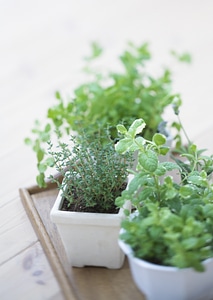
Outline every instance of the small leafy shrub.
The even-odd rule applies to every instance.
[[[91,136],[97,129],[97,125],[102,132],[108,125],[112,139],[117,139],[117,134],[116,125],[121,122],[126,126],[130,125],[134,119],[142,117],[145,121],[147,125],[143,132],[145,138],[151,139],[154,133],[157,132],[159,124],[163,121],[163,114],[165,110],[173,101],[171,71],[168,69],[163,69],[160,76],[154,76],[150,74],[147,64],[151,61],[152,57],[148,43],[143,43],[139,47],[130,42],[119,58],[123,70],[119,72],[106,71],[100,72],[92,69],[91,65],[87,66],[88,80],[74,89],[74,96],[67,99],[63,98],[60,92],[56,92],[56,103],[48,108],[45,125],[36,120],[35,127],[32,129],[33,137],[24,139],[26,143],[31,146],[36,155],[37,161],[37,166],[39,174],[36,178],[37,182],[40,187],[45,186],[45,175],[47,170],[52,164],[52,160],[48,158],[46,143],[54,138],[55,132],[59,129],[64,137],[72,133],[89,127]],[[92,63],[93,59],[97,59],[103,52],[97,43],[92,43],[92,55],[87,58],[87,63]],[[186,61],[185,56],[189,58],[189,55],[181,56],[174,52],[172,53],[181,61]]]
[[[130,245],[135,256],[153,263],[168,266],[174,266],[181,268],[192,267],[198,271],[203,271],[204,267],[202,261],[213,256],[213,185],[210,177],[213,170],[213,161],[212,156],[203,155],[203,151],[198,150],[195,144],[190,144],[188,148],[188,152],[183,154],[186,160],[177,163],[172,161],[164,162],[159,162],[159,155],[165,154],[168,149],[164,148],[165,137],[159,134],[155,134],[151,141],[145,139],[137,135],[145,128],[145,123],[142,119],[134,120],[128,131],[123,125],[117,125],[118,131],[125,136],[116,145],[116,149],[118,153],[122,153],[138,151],[138,163],[136,171],[133,171],[133,178],[128,187],[116,201],[117,205],[120,206],[127,200],[131,200],[133,206],[136,210],[128,219],[123,221],[122,226],[125,232],[120,236],[126,243]],[[174,180],[173,176],[167,173],[172,170],[179,174],[178,180]]]
[[[77,137],[72,135],[71,140],[73,146],[63,143],[59,144],[56,151],[52,151],[53,145],[50,144],[49,153],[53,159],[57,170],[59,172],[64,176],[62,183],[57,179],[52,176],[51,177],[53,181],[57,182],[59,188],[63,193],[63,197],[66,202],[64,206],[64,210],[74,210],[79,211],[107,213],[115,212],[115,200],[121,193],[125,189],[127,180],[127,168],[131,163],[132,159],[129,154],[123,156],[116,153],[113,142],[110,140],[103,142],[98,134],[95,138],[83,133]],[[107,139],[105,135],[103,139]]]

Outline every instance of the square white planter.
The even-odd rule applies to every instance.
[[[62,200],[60,191],[53,207],[50,213],[50,218],[56,225],[61,238],[71,266],[77,267],[92,266],[100,266],[112,269],[118,269],[122,267],[125,255],[118,245],[118,240],[121,221],[125,217],[123,208],[119,210],[118,214],[88,213],[64,211],[60,210]],[[125,209],[131,209],[131,202],[126,202]]]

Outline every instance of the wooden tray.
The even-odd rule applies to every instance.
[[[29,218],[40,241],[60,286],[65,300],[110,300],[129,300],[127,299],[141,300],[145,299],[133,282],[131,276],[128,263],[126,258],[123,268],[116,270],[112,270],[104,268],[89,267],[81,268],[70,267],[66,255],[55,225],[50,221],[49,214],[57,195],[58,191],[55,185],[56,184],[48,183],[47,188],[41,189],[36,186],[28,188],[22,188],[19,190],[22,201]]]

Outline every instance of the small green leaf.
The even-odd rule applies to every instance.
[[[56,91],[55,94],[56,99],[60,100],[61,98],[60,92],[58,91]]]
[[[157,134],[154,134],[153,139],[152,139],[154,143],[158,146],[164,145],[166,142],[166,137],[163,135],[159,133],[155,133]]]
[[[137,136],[135,139],[135,143],[140,147],[142,147],[146,144],[146,140],[141,136]]]
[[[169,188],[167,188],[166,193],[165,195],[167,200],[169,199],[173,199],[177,194],[177,192],[175,188],[171,187]]]
[[[192,175],[188,177],[188,182],[194,184],[198,186],[206,187],[208,186],[208,182],[207,182],[206,178],[204,178],[199,175]]]
[[[145,187],[145,189],[144,187],[140,193],[139,197],[140,201],[142,201],[148,199],[152,194],[153,196],[153,188],[151,187]]]
[[[161,176],[165,174],[167,170],[166,169],[163,165],[159,164],[157,169],[155,170],[155,174],[159,176]]]
[[[118,132],[122,134],[126,134],[127,132],[127,130],[124,125],[120,124],[119,123],[116,127]]]
[[[85,60],[89,61],[94,59],[98,57],[102,54],[103,50],[101,46],[96,42],[92,42],[91,45],[91,50],[92,52],[90,56],[86,57],[85,56]]]
[[[43,163],[38,163],[38,169],[40,173],[44,173],[47,169],[47,165]]]
[[[26,138],[25,137],[24,142],[26,145],[30,145],[31,147],[32,143],[32,140],[30,138]]]
[[[190,198],[193,193],[195,189],[190,185],[191,186],[184,185],[186,186],[182,186],[179,191],[180,195],[184,198],[187,199],[185,198]]]
[[[123,154],[128,151],[129,151],[130,147],[131,149],[132,143],[132,139],[130,138],[125,138],[121,140],[115,145],[115,149],[118,153]]]
[[[128,185],[128,190],[130,193],[134,193],[135,192],[139,189],[149,181],[149,179],[147,175],[148,174],[144,174],[138,173],[138,174],[134,176],[134,177],[130,182]]]
[[[188,238],[183,240],[182,244],[186,250],[189,250],[195,248],[199,242],[199,239],[195,237],[190,237]]]
[[[136,152],[134,151],[138,150],[138,146],[135,142],[135,141],[130,138],[125,138],[121,140],[115,145],[115,149],[118,153],[123,154],[127,152]]]
[[[152,151],[146,151],[144,152],[139,154],[139,155],[138,159],[141,166],[147,171],[152,173],[157,169],[158,165],[158,158],[156,153]]]
[[[41,149],[38,149],[37,154],[37,158],[38,162],[42,161],[44,157],[45,152]]]
[[[160,163],[165,167],[167,171],[171,171],[177,169],[177,170],[181,170],[181,169],[176,163],[170,162],[164,162]]]
[[[151,226],[149,231],[150,235],[150,238],[156,240],[158,240],[160,235],[162,235],[162,228],[158,226],[154,226],[153,224],[152,228]]]
[[[204,214],[208,217],[213,218],[213,204],[208,204],[202,207]]]
[[[131,125],[128,131],[128,132],[131,137],[135,137],[138,133],[139,135],[143,130],[145,128],[146,124],[143,119],[136,119]]]
[[[130,211],[128,209],[124,209],[124,211],[123,211],[125,215],[125,216],[129,216],[130,215]]]
[[[121,206],[122,208],[126,200],[125,197],[119,196],[121,197],[117,197],[115,200],[115,204],[116,206],[121,208]]]
[[[51,130],[51,125],[49,124],[48,123],[45,127],[44,131],[47,133]]]
[[[53,167],[55,164],[55,162],[53,158],[51,157],[50,157],[45,160],[45,164],[50,167]]]
[[[45,180],[45,177],[43,173],[42,173],[38,175],[37,174],[36,179],[37,183],[39,187],[46,187],[46,184],[44,178]]]
[[[162,145],[159,149],[159,154],[162,155],[166,155],[168,153],[169,149],[169,147],[162,147]]]

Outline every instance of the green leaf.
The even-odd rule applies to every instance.
[[[149,150],[139,154],[138,159],[139,162],[142,167],[147,171],[151,173],[152,173],[157,169],[158,165],[158,157],[156,153]]]
[[[182,244],[186,250],[189,250],[194,248],[197,247],[198,243],[199,245],[199,239],[195,237],[190,237],[188,238],[183,240],[182,243]]]
[[[170,162],[163,162],[161,163],[163,167],[165,167],[167,171],[171,171],[177,169],[177,170],[181,170],[181,169],[176,163]]]
[[[130,150],[132,146],[133,143],[131,138],[125,138],[121,140],[115,145],[115,149],[118,153],[123,154]]]
[[[131,125],[128,131],[128,134],[133,138],[138,134],[140,134],[143,130],[145,128],[146,124],[143,119],[136,119]]]
[[[91,45],[91,50],[92,52],[90,56],[86,57],[85,56],[85,60],[88,60],[89,61],[94,59],[98,57],[102,54],[103,50],[101,46],[96,42],[92,42]]]
[[[130,211],[128,209],[124,209],[123,211],[125,216],[129,216],[130,215]]]
[[[181,104],[182,106],[182,101],[179,95],[176,95],[173,100],[173,109],[175,114],[178,115],[179,115],[179,111]],[[182,128],[180,124],[175,122],[173,123],[173,127],[177,128],[179,130]]]
[[[154,134],[153,139],[152,139],[154,143],[158,146],[164,145],[166,142],[166,137],[163,135],[159,133],[155,133],[157,134]]]
[[[141,136],[138,136],[135,138],[135,142],[138,146],[138,148],[144,148],[142,147],[146,144],[146,140]]]
[[[144,187],[140,193],[139,197],[140,201],[147,200],[152,194],[153,196],[153,188],[151,187],[145,187],[145,189]]]
[[[151,226],[149,231],[150,235],[150,238],[155,240],[159,240],[160,235],[162,235],[162,228],[158,226],[154,226],[153,224],[152,228]]]
[[[177,194],[177,190],[175,188],[171,187],[169,188],[167,188],[165,196],[167,200],[169,199],[173,199]]]
[[[46,187],[46,184],[44,178],[45,180],[45,175],[42,173],[38,175],[37,174],[36,179],[37,183],[39,187]]]
[[[125,138],[121,140],[115,145],[115,149],[118,153],[123,154],[127,152],[135,152],[139,148],[137,144],[136,145],[135,141],[130,138]]]
[[[37,154],[37,158],[38,162],[42,161],[44,157],[45,152],[41,149],[38,149]]]
[[[162,147],[162,145],[159,149],[159,154],[164,155],[166,155],[168,153],[169,149],[169,147]]]
[[[194,184],[198,186],[207,187],[208,185],[207,179],[202,177],[199,175],[190,175],[188,178],[188,182]]]
[[[191,144],[188,149],[189,153],[193,154],[194,155],[197,151],[197,146],[195,144]]]
[[[56,91],[55,94],[56,99],[60,100],[61,98],[60,92],[58,91]]]
[[[129,192],[134,194],[146,181],[147,183],[147,179],[143,176],[140,174],[136,174],[138,175],[135,175],[133,179],[132,179],[128,185],[128,190]]]
[[[159,205],[158,203],[154,203],[150,202],[146,204],[146,205],[150,212],[154,212],[155,214],[155,212],[159,213]],[[150,225],[153,224],[153,220],[151,216],[150,218],[146,218],[150,220],[147,222],[151,221]],[[161,210],[164,211],[164,209]]]
[[[127,130],[124,125],[120,124],[119,123],[116,127],[118,132],[122,134],[126,134],[127,132]]]
[[[184,185],[186,186],[182,186],[179,191],[180,195],[184,198],[186,199],[191,197],[195,190],[191,185]]]
[[[25,137],[24,142],[26,145],[30,145],[31,147],[32,143],[32,140],[30,138],[26,138]]]
[[[47,133],[49,133],[51,129],[51,125],[49,124],[48,123],[45,127],[44,131]]]
[[[50,167],[53,167],[55,164],[55,162],[53,158],[52,157],[48,157],[45,161],[45,164]]]
[[[202,207],[204,214],[208,217],[213,218],[213,204],[206,204],[206,205]]]
[[[43,163],[38,163],[38,169],[40,173],[45,173],[45,172],[47,169],[47,165]]]
[[[121,208],[121,206],[122,208],[125,202],[126,201],[125,196],[119,196],[121,197],[117,197],[115,200],[115,204],[116,206]]]
[[[169,186],[173,186],[173,180],[171,176],[167,176],[164,180],[165,183]]]
[[[163,165],[159,164],[156,170],[155,169],[155,173],[157,176],[161,176],[165,174],[167,170],[166,169]]]

